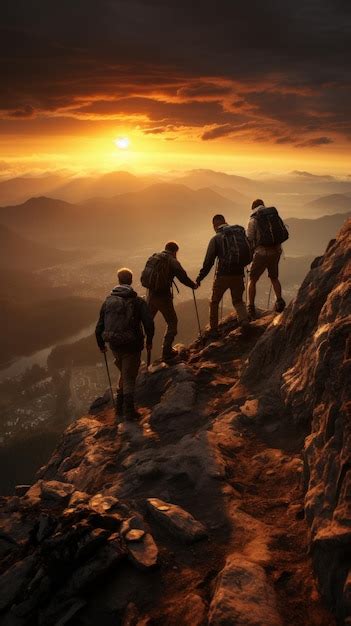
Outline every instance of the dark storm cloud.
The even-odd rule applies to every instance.
[[[158,127],[204,126],[203,139],[231,134],[229,125],[235,125],[239,107],[255,138],[270,137],[278,143],[299,142],[299,134],[313,133],[325,137],[331,132],[351,136],[349,113],[351,102],[348,50],[351,38],[350,7],[347,1],[297,0],[250,0],[242,2],[232,0],[204,1],[196,9],[187,1],[149,0],[85,0],[84,4],[66,0],[56,3],[43,0],[2,0],[2,31],[0,39],[0,78],[2,86],[0,104],[4,117],[20,118],[30,111],[30,116],[65,110],[67,115],[87,114],[112,115],[121,110],[121,101],[130,106],[126,114],[145,114]]]

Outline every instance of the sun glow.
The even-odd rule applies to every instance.
[[[123,150],[127,150],[130,146],[130,141],[128,137],[120,137],[115,140],[115,142],[116,146],[120,149]]]

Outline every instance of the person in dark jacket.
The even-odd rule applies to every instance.
[[[103,353],[107,351],[106,342],[108,343],[115,358],[115,363],[120,372],[119,386],[117,391],[116,404],[117,415],[121,416],[124,412],[125,418],[133,418],[138,416],[134,403],[134,391],[141,360],[141,353],[144,347],[144,329],[146,336],[146,347],[151,350],[154,333],[154,323],[147,304],[143,298],[139,297],[132,287],[133,274],[128,268],[120,268],[117,273],[119,285],[114,288],[103,304],[100,313],[95,332],[98,346]]]
[[[230,289],[233,305],[236,312],[239,324],[245,330],[249,325],[247,310],[242,298],[244,290],[244,267],[240,265],[232,266],[229,272],[225,264],[223,244],[222,230],[228,226],[224,216],[219,214],[214,216],[212,222],[216,235],[210,240],[203,264],[196,281],[199,286],[204,278],[208,275],[216,260],[218,260],[213,287],[212,295],[210,303],[210,329],[212,334],[216,335],[218,326],[218,313],[219,305],[226,291]]]
[[[282,248],[280,244],[268,246],[264,246],[259,243],[259,229],[257,221],[254,216],[264,210],[265,206],[262,199],[256,199],[252,204],[251,210],[253,213],[250,217],[247,229],[247,237],[253,249],[253,259],[250,272],[250,278],[248,292],[249,298],[248,313],[251,319],[256,319],[255,299],[256,295],[256,284],[266,269],[268,272],[268,276],[270,280],[276,296],[275,310],[280,313],[285,309],[286,304],[282,296],[282,288],[279,279],[279,263],[282,252]]]
[[[148,297],[148,306],[153,319],[158,311],[162,314],[167,324],[162,347],[162,359],[166,361],[170,360],[176,356],[177,352],[172,347],[174,339],[177,334],[177,329],[178,319],[173,302],[172,285],[175,277],[184,285],[192,289],[197,289],[197,284],[189,278],[186,272],[177,259],[177,254],[179,247],[176,242],[170,241],[165,246],[165,250],[160,254],[165,256],[165,261],[168,265],[168,275],[167,286],[159,291],[155,291],[149,290]]]

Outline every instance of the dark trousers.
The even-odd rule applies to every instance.
[[[148,299],[148,305],[153,319],[159,311],[162,314],[167,324],[167,326],[163,342],[163,354],[165,354],[171,350],[172,344],[174,339],[177,334],[177,327],[178,321],[171,294],[167,295],[157,295],[150,292]]]

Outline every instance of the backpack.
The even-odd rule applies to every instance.
[[[251,215],[256,220],[258,235],[257,245],[268,246],[272,246],[280,244],[287,240],[289,237],[288,231],[284,223],[280,217],[275,207],[266,207]]]
[[[135,309],[136,302],[135,298],[125,298],[112,294],[106,299],[105,307],[103,340],[117,347],[127,345],[125,344],[133,343],[139,339]]]
[[[168,254],[162,253],[154,253],[147,261],[144,269],[141,275],[141,283],[143,287],[155,292],[161,292],[170,288],[172,281],[170,270],[170,259]]]
[[[220,251],[219,256],[221,267],[221,269],[230,273],[238,267],[243,267],[247,265],[251,262],[252,258],[251,246],[246,236],[245,229],[237,224],[233,226],[225,226],[220,231]]]

